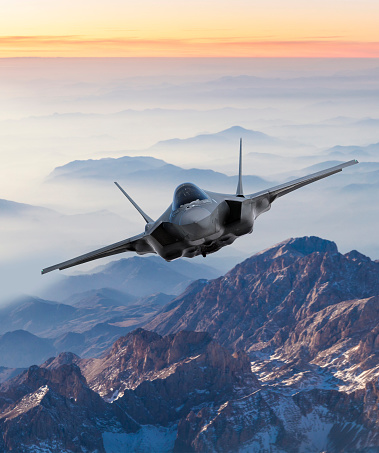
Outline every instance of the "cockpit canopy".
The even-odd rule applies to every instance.
[[[174,193],[173,202],[173,211],[177,210],[182,206],[189,203],[199,200],[200,201],[210,200],[209,196],[201,189],[195,185],[191,183],[183,183],[177,187]]]

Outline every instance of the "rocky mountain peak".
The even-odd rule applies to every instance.
[[[49,359],[41,365],[41,366],[45,368],[54,369],[58,368],[63,365],[67,365],[76,364],[81,360],[80,357],[75,354],[71,352],[61,352],[57,357],[53,357]]]
[[[126,388],[137,388],[142,382],[147,380],[151,381],[166,378],[181,369],[194,367],[198,372],[203,367],[217,371],[219,376],[217,380],[231,383],[237,380],[236,376],[249,375],[251,380],[255,379],[251,372],[249,357],[244,353],[240,352],[233,355],[225,349],[213,341],[209,333],[203,332],[183,331],[163,337],[155,333],[139,328],[118,340],[109,352],[100,359],[94,359],[82,362],[81,367],[91,387],[104,397],[109,398],[117,391],[118,396],[122,394]]]
[[[150,371],[153,369],[157,370],[162,367],[167,366],[190,354],[195,354],[198,350],[202,350],[212,339],[208,333],[204,332],[181,331],[174,335],[163,337],[153,332],[138,328],[124,337],[121,337],[114,345],[108,355],[108,358],[119,356],[123,356],[124,359],[133,360],[140,369],[140,372]],[[152,363],[154,363],[154,368],[150,368]]]
[[[349,348],[356,347],[363,360],[368,360],[368,351],[374,347],[376,331],[371,323],[361,323],[361,313],[369,313],[377,320],[371,298],[379,294],[379,276],[377,263],[355,251],[342,256],[333,242],[314,237],[307,237],[287,240],[253,256],[238,265],[224,276],[211,281],[189,294],[184,294],[175,299],[144,327],[165,335],[183,330],[208,331],[216,341],[233,351],[240,349],[247,351],[253,357],[255,353],[271,355],[282,354],[284,360],[301,360],[303,364],[316,357],[322,356],[334,344],[339,343],[335,348],[335,355],[348,342],[337,339],[335,332],[343,336],[345,331],[352,335]],[[359,340],[359,330],[362,336]],[[357,345],[362,340],[362,346]]]
[[[265,259],[278,257],[283,255],[288,254],[294,257],[306,256],[316,252],[321,253],[332,253],[330,254],[338,253],[337,245],[331,241],[314,236],[304,236],[306,237],[290,238],[260,252],[256,256],[263,255]]]
[[[137,425],[124,414],[117,414],[113,407],[103,401],[100,396],[89,388],[78,366],[74,364],[65,364],[51,370],[43,367],[33,366],[17,377],[0,387],[0,451],[13,451],[17,452],[36,451],[37,446],[51,445],[54,452],[67,451],[71,452],[88,451],[94,451],[105,452],[102,440],[101,432],[105,430],[122,429],[128,432],[137,430]]]
[[[369,262],[371,261],[370,258],[362,254],[356,250],[352,250],[344,255],[348,260],[363,262]]]
[[[146,345],[153,341],[159,340],[160,336],[154,332],[148,331],[141,328],[138,328],[133,331],[129,333],[125,336],[119,338],[114,344],[110,352],[111,355],[115,355],[121,350],[128,347],[128,345],[133,344],[133,348],[137,346],[137,349],[143,348],[145,344]]]
[[[287,240],[244,261],[224,276],[210,281],[197,281],[178,297],[167,304],[149,324],[122,337],[99,359],[81,359],[72,353],[64,353],[45,362],[42,367],[34,366],[0,387],[0,451],[17,451],[16,446],[24,441],[29,446],[54,446],[53,451],[79,451],[79,444],[91,451],[132,451],[295,451],[376,451],[379,444],[378,416],[379,300],[379,265],[355,250],[341,255],[333,242],[313,237]]]
[[[0,388],[2,390],[9,390],[9,388],[17,388],[14,398],[20,397],[21,394],[36,390],[41,387],[47,385],[59,394],[68,398],[81,399],[85,398],[87,393],[88,387],[85,379],[81,372],[80,368],[74,363],[57,366],[50,369],[34,365],[30,367],[25,371],[10,381],[3,384]]]

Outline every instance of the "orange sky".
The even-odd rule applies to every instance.
[[[252,0],[191,1],[171,0],[133,2],[124,0],[89,0],[57,2],[44,0],[13,0],[1,6],[0,29],[0,57],[33,56],[85,57],[122,56],[223,56],[256,57],[379,57],[379,0],[329,0],[310,1],[298,0],[269,0],[259,2]]]

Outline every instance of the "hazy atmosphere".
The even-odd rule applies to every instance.
[[[171,203],[174,188],[181,182],[191,181],[206,189],[231,193],[235,192],[239,138],[243,138],[245,193],[252,193],[318,169],[355,158],[362,163],[339,174],[310,186],[275,202],[271,211],[257,220],[254,233],[237,241],[234,245],[202,261],[222,270],[253,253],[289,237],[315,235],[336,241],[342,251],[357,249],[376,260],[379,256],[377,233],[379,216],[377,205],[379,190],[379,61],[375,59],[277,59],[268,58],[162,59],[84,58],[80,59],[6,58],[0,60],[1,139],[0,194],[1,202],[0,217],[2,300],[7,299],[11,293],[34,292],[60,276],[55,275],[39,276],[41,268],[136,234],[143,230],[143,220],[112,183],[117,180],[154,219]],[[125,157],[148,156],[152,159],[129,159]]]
[[[0,452],[208,453],[315,452],[379,452],[379,63],[379,0],[260,1],[91,1],[15,0],[1,3],[0,14]]]

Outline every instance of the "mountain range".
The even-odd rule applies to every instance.
[[[186,139],[173,139],[160,142],[146,150],[146,154],[154,154],[154,150],[158,152],[164,150],[164,155],[170,157],[175,161],[175,154],[182,153],[193,157],[198,154],[200,163],[204,163],[204,152],[209,158],[209,166],[215,165],[220,169],[220,162],[224,162],[224,168],[230,169],[230,163],[234,162],[237,171],[237,153],[226,152],[222,155],[221,150],[232,149],[238,144],[239,138],[243,137],[245,150],[257,150],[255,145],[259,144],[258,152],[245,151],[244,160],[246,165],[258,172],[253,175],[244,174],[244,184],[251,193],[312,172],[332,166],[347,160],[358,159],[363,161],[359,167],[341,174],[338,179],[328,179],[323,182],[323,187],[336,186],[343,187],[350,184],[377,184],[378,178],[379,164],[376,159],[378,143],[365,146],[336,146],[324,150],[322,154],[311,154],[295,155],[282,151],[289,145],[285,142],[260,132],[235,126],[213,134],[202,134]],[[48,182],[73,182],[93,181],[109,183],[110,180],[118,180],[141,191],[155,183],[157,190],[164,188],[167,180],[171,188],[185,181],[191,181],[206,189],[234,193],[237,182],[237,176],[228,176],[223,173],[203,168],[183,168],[154,157],[126,155],[122,157],[84,160],[76,160],[54,169],[47,179]],[[276,145],[272,150],[261,149],[262,144]],[[262,172],[270,179],[255,175]],[[307,166],[298,170],[300,163]],[[290,144],[291,150],[295,144]],[[323,158],[324,162],[319,163]]]
[[[9,369],[17,367],[21,368],[42,362],[52,356],[64,351],[71,351],[84,357],[95,357],[99,355],[106,349],[118,338],[138,326],[143,324],[155,314],[161,307],[175,297],[161,293],[154,294],[140,299],[107,287],[75,295],[67,301],[72,304],[61,303],[28,296],[18,299],[8,306],[0,308],[0,355],[1,365],[7,368],[0,372],[0,382],[12,375],[13,371]]]
[[[202,277],[212,278],[218,276],[219,272],[208,266],[183,260],[168,263],[156,257],[133,257],[114,261],[96,268],[92,274],[81,274],[74,276],[65,276],[45,290],[46,298],[26,296],[18,298],[6,306],[0,308],[0,366],[11,367],[26,367],[36,363],[40,363],[49,357],[68,350],[84,357],[96,357],[109,347],[118,338],[138,326],[142,325],[185,288],[191,282]],[[3,373],[4,379],[12,372]]]
[[[171,262],[167,262],[156,256],[141,257],[134,256],[113,261],[105,265],[99,266],[89,273],[83,273],[71,276],[65,276],[44,291],[44,297],[62,301],[69,298],[75,294],[102,288],[109,288],[138,297],[145,297],[160,292],[171,294],[180,294],[191,281],[201,278],[214,278],[221,273],[209,266],[186,260],[178,260]]]
[[[339,158],[337,159],[348,157],[359,159],[368,160],[366,159],[372,160],[376,160],[378,154],[379,148],[379,143],[374,143],[376,144],[372,144],[365,146],[352,146],[354,145],[346,146],[335,146],[327,151],[330,156],[331,157]],[[375,124],[378,124],[378,120],[375,120]]]
[[[78,307],[31,298],[25,298],[25,303],[6,313],[4,309],[0,310],[1,318],[0,353],[1,365],[8,368],[23,368],[43,361],[63,351],[72,351],[84,357],[95,357],[100,354],[112,344],[117,338],[143,323],[159,310],[160,305],[154,303],[153,298],[147,303],[139,305],[137,301],[129,306],[103,306],[99,304],[92,307]],[[3,371],[2,378],[7,379],[12,372],[11,370]]]
[[[253,192],[267,186],[268,182],[263,178],[257,176],[262,166],[267,167],[269,161],[274,168],[270,173],[275,173],[294,158],[292,152],[283,153],[283,149],[290,151],[300,146],[292,141],[287,142],[261,132],[236,126],[213,133],[206,133],[183,139],[178,138],[160,141],[145,150],[136,150],[125,151],[123,157],[81,160],[76,160],[54,169],[47,179],[48,183],[89,181],[106,182],[116,179],[134,187],[143,188],[155,183],[160,187],[165,186],[167,180],[171,185],[177,185],[185,181],[190,181],[212,190],[218,190],[234,192],[237,181],[237,176],[229,176],[219,171],[214,171],[215,167],[230,174],[230,169],[234,168],[237,174],[237,163],[239,140],[243,137],[244,156],[249,167],[255,170],[253,175],[245,172],[245,181]],[[182,156],[181,162],[187,162],[187,169],[171,163],[178,163],[178,156]],[[317,157],[313,156],[301,159],[311,163],[317,162]],[[138,156],[137,152],[143,155]]]
[[[77,452],[81,451],[118,452],[131,451],[154,452],[262,452],[375,452],[379,447],[378,411],[379,403],[379,310],[379,263],[356,251],[340,254],[335,243],[315,237],[303,237],[284,241],[245,260],[223,276],[210,280],[200,279],[190,284],[186,290],[160,308],[144,325],[117,339],[111,347],[98,357],[85,359],[67,351],[51,358],[39,366],[35,365],[0,385],[0,447],[7,451],[35,451],[42,448],[58,451]],[[74,306],[90,307],[91,292],[82,298],[74,296]],[[121,297],[112,291],[99,295],[93,293],[94,301]]]
[[[268,135],[259,131],[244,128],[240,126],[234,126],[227,129],[214,133],[201,134],[196,136],[184,139],[172,139],[159,142],[150,149],[154,151],[162,149],[173,148],[181,150],[186,147],[193,147],[206,146],[208,151],[212,153],[217,148],[228,146],[232,149],[237,145],[241,136],[242,136],[247,145],[252,147],[257,144],[260,146],[270,145],[283,146],[284,142],[277,138]]]
[[[58,215],[55,211],[45,208],[39,206],[35,206],[23,203],[20,203],[4,199],[0,199],[0,216],[3,217],[28,216],[34,216],[39,217],[52,215],[50,216]]]
[[[192,182],[209,190],[221,191],[234,193],[237,184],[238,176],[228,176],[223,173],[208,169],[194,168],[186,169],[154,158],[139,156],[135,157],[126,156],[118,158],[106,158],[95,160],[73,161],[55,169],[48,177],[47,182],[74,182],[93,181],[109,183],[114,180],[120,181],[141,190],[154,185],[161,190],[168,185],[172,188],[186,181]],[[257,190],[270,184],[263,178],[253,175],[245,175],[244,182],[253,190]],[[235,167],[237,171],[237,157]],[[150,162],[155,161],[153,166]]]

